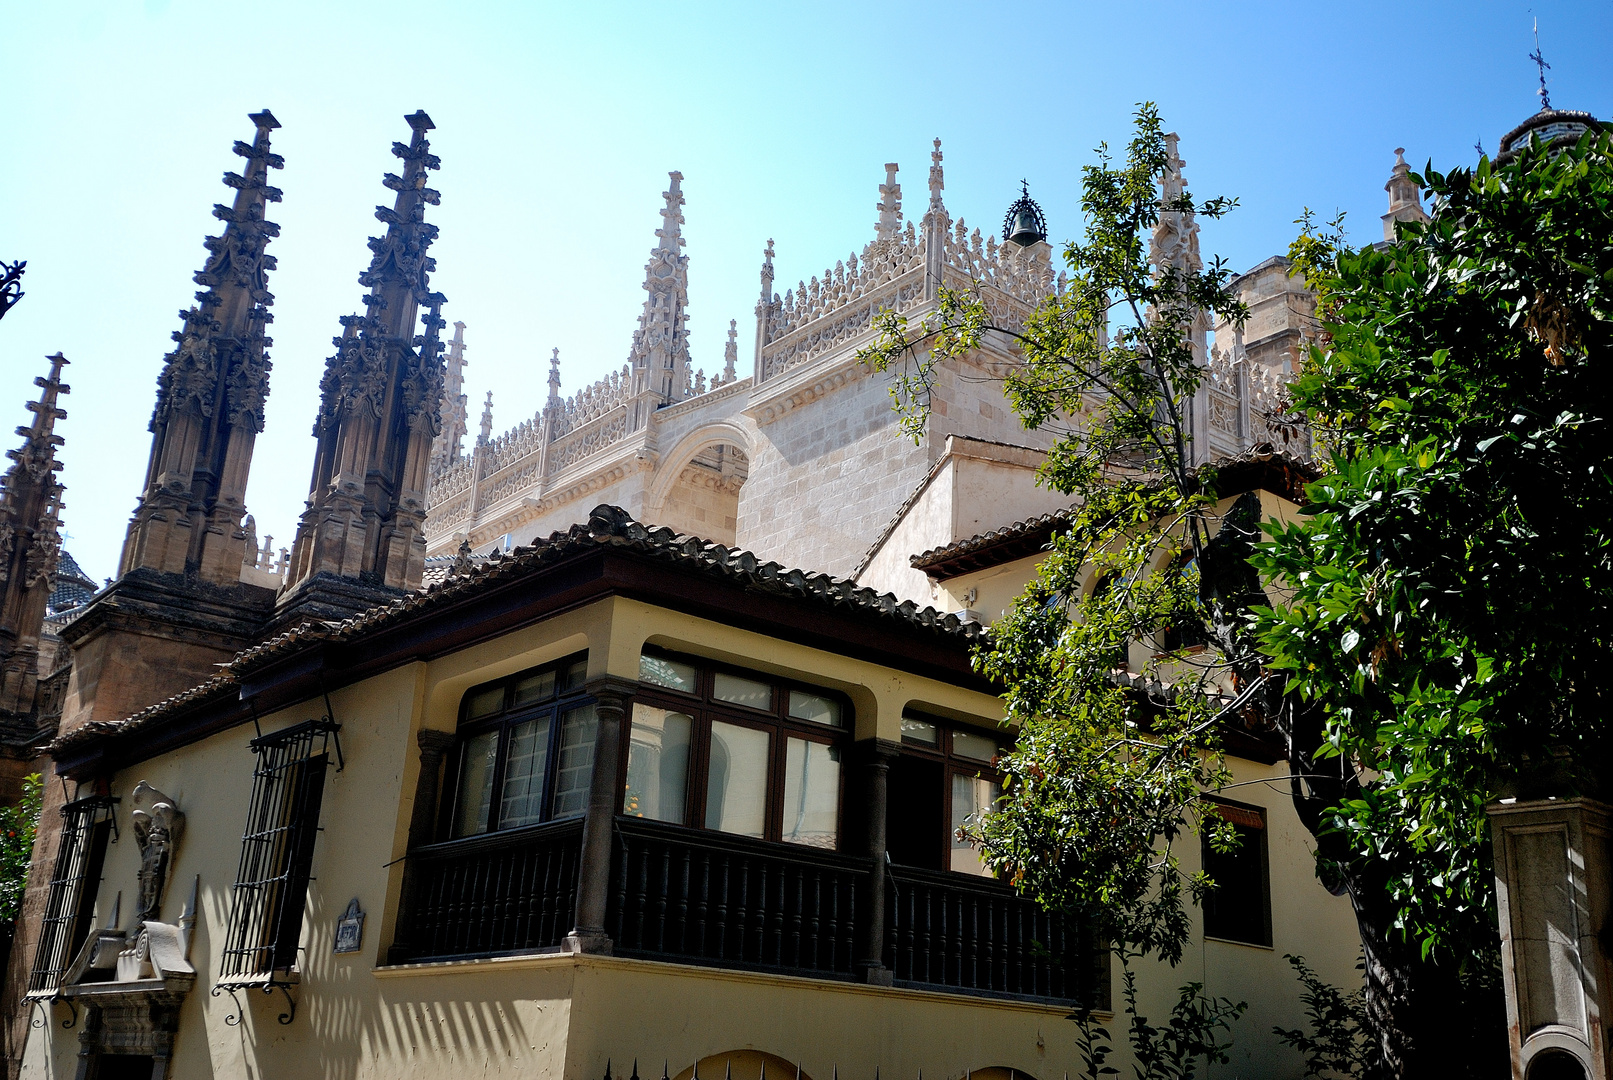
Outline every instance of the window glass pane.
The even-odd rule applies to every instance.
[[[473,736],[464,742],[455,803],[454,818],[451,831],[453,837],[471,836],[487,831],[492,789],[493,774],[496,762],[499,732],[495,730]]]
[[[693,665],[656,656],[642,655],[640,663],[640,681],[675,689],[691,694],[696,692],[696,669]]]
[[[935,747],[939,745],[939,731],[935,723],[904,717],[901,721],[902,740]]]
[[[765,831],[770,742],[770,733],[715,720],[712,724],[711,749],[707,791],[706,828],[761,838]]]
[[[771,711],[773,707],[772,688],[769,684],[737,676],[717,672],[714,678],[713,698],[763,711]]]
[[[580,815],[585,811],[589,795],[597,726],[594,705],[590,704],[563,712],[560,722],[560,742],[556,767],[557,777],[552,817],[559,818]]]
[[[563,692],[580,688],[586,680],[587,666],[587,661],[585,657],[573,663],[565,669],[560,688]]]
[[[793,718],[838,727],[842,724],[840,703],[829,698],[799,691],[791,690],[789,696],[789,715]]]
[[[469,697],[466,712],[466,719],[475,719],[495,714],[503,708],[504,696],[504,685],[498,685],[473,692]]]
[[[685,824],[692,719],[689,715],[635,703],[628,759],[627,780],[624,798],[624,814],[681,824]]]
[[[979,849],[967,841],[958,838],[958,831],[971,816],[990,812],[1000,793],[998,785],[992,780],[955,773],[952,777],[952,802],[950,869],[989,877],[990,871],[982,863]]]
[[[543,795],[547,769],[550,717],[546,715],[511,727],[508,753],[501,795],[498,823],[499,828],[512,828],[541,821]]]
[[[997,756],[999,749],[997,742],[990,737],[962,731],[954,731],[952,735],[952,751],[956,755],[982,761],[989,762]]]
[[[553,670],[526,677],[516,682],[513,689],[513,704],[517,706],[545,699],[553,695],[556,683],[556,674]]]
[[[790,737],[786,745],[786,764],[782,832],[783,841],[833,850],[837,846],[840,767],[838,751],[826,744]]]

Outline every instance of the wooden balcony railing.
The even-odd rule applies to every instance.
[[[859,907],[865,894],[871,861],[832,853],[679,828],[630,818],[619,818],[608,927],[617,954],[848,979],[852,977]]]
[[[869,859],[620,817],[615,822],[606,929],[617,955],[847,980],[857,976],[860,941],[868,920],[872,863]],[[1095,949],[1073,922],[1046,912],[994,880],[896,866],[887,868],[883,961],[900,986],[1105,1007],[1104,952]],[[558,946],[574,923],[582,822],[572,820],[420,847],[410,854],[404,907],[390,961],[401,962],[533,952]]]
[[[1044,910],[996,880],[893,866],[886,894],[885,961],[898,985],[1064,1002],[1082,1002],[1105,1008],[1107,979],[1096,978],[1104,969],[1105,952],[1095,959],[1092,944],[1073,921]]]
[[[572,819],[511,831],[423,846],[409,855],[407,900],[390,960],[394,962],[530,952],[558,946],[573,924],[582,820]]]

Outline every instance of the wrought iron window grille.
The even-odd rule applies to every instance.
[[[301,933],[317,833],[325,778],[333,748],[340,771],[345,766],[338,733],[341,726],[328,715],[252,740],[249,746],[256,759],[241,854],[221,956],[221,974],[211,994],[230,993],[237,1009],[225,1022],[234,1027],[245,1015],[237,990],[256,988],[269,995],[279,990],[287,1000],[287,1011],[279,1015],[280,1024],[291,1024],[297,1010],[289,988],[296,985]]]
[[[105,795],[93,795],[65,803],[60,809],[63,821],[60,842],[48,889],[45,913],[29,979],[27,996],[34,1001],[49,1002],[60,998],[60,980],[90,932],[106,846],[115,836],[114,810],[120,799]]]

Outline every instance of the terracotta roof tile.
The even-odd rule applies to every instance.
[[[184,707],[237,694],[239,678],[312,645],[356,640],[441,606],[460,601],[524,575],[537,572],[562,558],[596,546],[609,546],[665,560],[752,588],[921,628],[966,645],[981,639],[985,631],[977,624],[858,586],[849,580],[761,561],[752,553],[636,521],[618,506],[598,505],[587,523],[551,535],[547,540],[488,557],[467,572],[449,573],[425,590],[338,622],[304,623],[240,653],[216,675],[201,684],[115,722],[92,722],[72,731],[51,744],[54,752],[113,734],[128,735]]]

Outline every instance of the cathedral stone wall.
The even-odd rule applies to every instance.
[[[901,436],[885,380],[853,372],[843,387],[760,425],[760,442],[752,459],[750,478],[740,493],[738,543],[762,557],[789,565],[838,574],[849,574],[873,537],[881,531],[930,467],[932,449]]]

